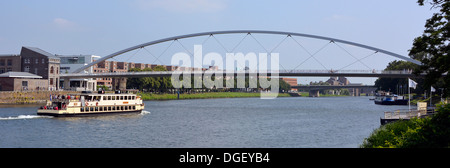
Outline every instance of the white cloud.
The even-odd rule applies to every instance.
[[[70,21],[66,19],[60,18],[55,18],[53,21],[53,25],[57,28],[61,30],[76,30],[78,26],[77,25],[75,22]]]
[[[140,9],[146,10],[153,9],[162,9],[170,12],[193,13],[204,13],[217,12],[222,10],[226,8],[227,6],[224,0],[137,0],[136,3]]]

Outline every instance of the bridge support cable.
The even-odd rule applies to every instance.
[[[197,60],[196,56],[195,58],[196,53],[195,49],[193,52],[191,52],[177,39],[173,40],[176,41],[177,41],[184,50],[190,54],[188,55],[191,55],[194,59],[194,61],[199,61],[197,62],[201,63],[204,61],[202,60]],[[202,45],[203,45],[209,40],[212,35],[213,37],[213,34],[210,34],[204,41],[203,39]],[[200,68],[202,68],[201,66]]]
[[[126,60],[124,61],[127,62],[137,54],[142,48],[140,48],[135,51],[137,52],[135,52]]]
[[[277,44],[275,48],[274,48],[269,52],[266,47],[263,46],[262,43],[261,43],[250,33],[248,33],[259,45],[261,47],[265,50],[268,55],[271,55],[272,51],[276,49],[280,44],[284,42],[287,37],[288,37],[290,36],[286,36],[282,41]],[[287,71],[282,65],[281,63],[280,65],[283,69],[283,70]],[[257,66],[259,66],[258,64]],[[258,63],[259,65],[259,62]]]
[[[176,40],[172,40],[172,41],[169,46],[165,48],[165,49],[161,54],[160,52],[160,56],[159,54],[157,58],[158,59],[171,47],[175,41]],[[152,63],[153,64],[156,60]],[[160,60],[160,62],[161,62],[161,61]]]
[[[80,68],[76,69],[73,73],[79,73],[84,70],[92,66],[108,59],[140,48],[165,42],[177,40],[187,38],[202,36],[207,36],[219,34],[241,34],[245,33],[248,34],[244,37],[255,33],[264,34],[287,35],[290,37],[293,36],[297,36],[316,39],[325,40],[341,43],[354,46],[371,50],[376,51],[411,62],[420,66],[422,63],[409,57],[400,55],[395,53],[378,48],[366,45],[344,40],[333,38],[327,37],[308,34],[299,33],[291,32],[273,31],[261,30],[230,30],[226,31],[216,31],[196,33],[176,36],[160,39],[141,44],[124,49],[105,56]],[[316,54],[310,54],[310,57],[317,60],[314,56]],[[241,41],[232,51],[243,41],[242,39]],[[324,65],[319,62],[322,66],[326,68]],[[361,60],[357,61],[360,62]]]
[[[159,60],[159,57],[154,56],[154,54],[153,54],[148,50],[144,47],[142,48],[153,57],[156,59],[152,62],[152,64],[156,62],[157,61],[158,61],[162,64],[163,64],[162,61]]]
[[[358,59],[358,60],[351,63],[339,69],[338,70],[338,71],[343,70],[343,69],[348,67],[360,61],[369,57],[378,53],[378,51],[376,51],[360,59]]]
[[[347,50],[335,42],[333,40],[332,43],[333,43],[337,46],[342,50],[344,51],[349,55],[359,62],[370,70],[372,70],[372,68],[363,63],[363,62],[356,57]]]
[[[321,65],[324,69],[324,70],[328,70],[321,62],[314,57],[314,56],[328,46],[331,42],[331,41],[322,46],[321,48],[312,54],[302,45],[294,38],[290,37],[295,41],[295,43],[298,45],[305,51],[309,54],[309,57],[299,64],[294,68],[293,69],[292,71],[291,69],[291,72],[297,69],[298,67],[302,65],[311,58],[312,58]]]

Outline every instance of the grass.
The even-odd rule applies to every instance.
[[[180,94],[180,99],[199,99],[218,98],[233,98],[254,97],[260,97],[260,93],[255,93],[235,92],[208,92],[206,93],[202,93],[184,94]],[[176,100],[177,98],[177,94],[166,94],[168,93],[162,94],[143,93],[139,93],[143,100]],[[279,92],[278,97],[290,97],[290,95],[286,93],[280,93]]]

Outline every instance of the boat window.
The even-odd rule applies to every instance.
[[[131,110],[132,109],[131,106],[128,106],[128,109]]]
[[[98,111],[98,107],[95,107],[95,111]]]
[[[106,96],[108,97],[107,100],[111,100],[111,96]]]
[[[111,107],[109,105],[108,110],[109,111],[111,111]]]
[[[90,111],[94,111],[94,108],[92,107],[90,107]]]
[[[112,110],[116,110],[116,107],[114,106],[113,105]]]
[[[132,109],[135,110],[136,108],[136,106],[132,106]]]
[[[103,100],[107,100],[107,96],[102,96],[103,98]]]
[[[82,112],[84,112],[84,107],[81,107],[80,110]]]
[[[128,106],[125,106],[125,110],[128,110]]]
[[[123,100],[123,96],[120,96],[120,100]]]
[[[116,100],[115,96],[112,96],[112,100]]]
[[[124,110],[124,106],[121,106],[121,110]]]
[[[124,96],[124,100],[127,100],[127,96]]]

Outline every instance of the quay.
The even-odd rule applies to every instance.
[[[380,121],[381,125],[384,125],[389,123],[401,120],[409,120],[412,118],[416,117],[420,118],[424,118],[428,116],[432,116],[435,112],[435,108],[427,108],[427,103],[425,102],[418,102],[417,107],[418,108],[414,110],[408,109],[403,109],[392,111],[384,112],[384,118],[380,118]]]

